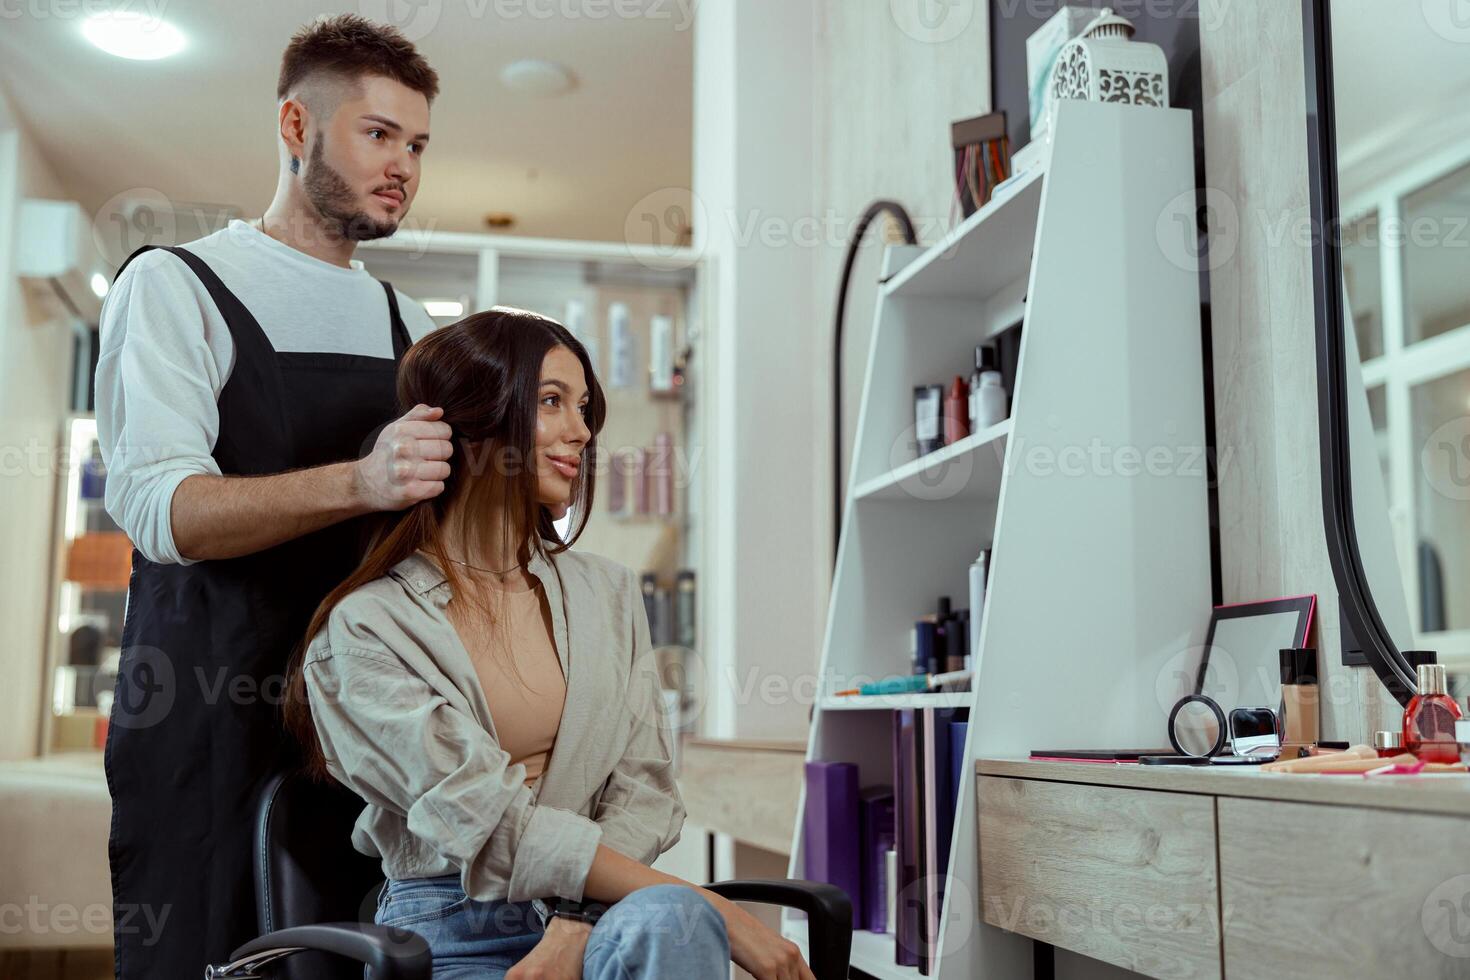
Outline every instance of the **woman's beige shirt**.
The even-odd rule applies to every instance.
[[[418,552],[341,600],[307,648],[304,671],[314,721],[331,774],[368,802],[353,830],[354,848],[381,859],[384,875],[398,880],[458,873],[469,898],[517,902],[554,896],[580,900],[598,842],[647,865],[678,841],[686,812],[672,773],[672,733],[663,711],[658,672],[637,576],[625,566],[595,555],[567,551],[550,558],[533,557],[527,569],[541,582],[551,614],[553,637],[567,688],[561,721],[548,766],[531,787],[524,768],[502,748],[474,665],[446,613],[451,587],[436,562]]]

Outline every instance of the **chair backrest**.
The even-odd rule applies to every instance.
[[[351,791],[335,783],[320,783],[299,772],[279,773],[267,783],[257,806],[255,844],[255,887],[259,930],[263,933],[294,926],[339,922],[372,922],[383,877],[379,862],[357,852],[351,845],[351,831],[365,804]],[[304,952],[282,962],[278,975],[285,980],[363,980],[363,966],[341,958]]]

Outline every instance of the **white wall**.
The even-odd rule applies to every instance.
[[[812,215],[813,0],[749,0],[736,4],[701,4],[695,23],[694,162],[693,174],[695,245],[706,256],[707,352],[712,361],[706,482],[707,622],[711,697],[706,732],[717,736],[801,739],[806,732],[808,701],[792,695],[791,681],[814,672],[818,631],[826,610],[812,594],[817,553],[812,526],[815,488],[810,405],[814,358],[820,357],[812,324],[813,248],[795,241],[798,221]]]
[[[812,393],[814,477],[817,493],[813,520],[818,558],[813,587],[817,604],[826,612],[836,531],[831,522],[831,356],[838,282],[849,234],[867,206],[878,198],[897,201],[909,213],[921,244],[931,244],[962,217],[954,208],[949,124],[990,111],[988,4],[933,5],[928,31],[917,28],[914,16],[926,2],[862,3],[824,0],[819,9],[815,201],[825,226],[836,230],[816,252],[813,331],[817,337]],[[877,279],[885,235],[899,242],[898,229],[884,218],[869,228],[851,277],[844,329],[843,396],[843,480],[850,464],[872,325]],[[820,650],[822,618],[814,643]]]
[[[1204,0],[1200,12],[1207,185],[1238,215],[1237,230],[1212,242],[1212,312],[1217,438],[1222,460],[1219,494],[1224,602],[1300,593],[1317,593],[1320,662],[1324,673],[1322,707],[1324,738],[1370,743],[1375,729],[1396,727],[1397,710],[1371,669],[1342,667],[1336,588],[1326,553],[1320,491],[1314,320],[1310,247],[1303,235],[1281,233],[1281,228],[1298,229],[1309,215],[1301,16],[1299,5],[1271,0]]]
[[[936,37],[915,29],[902,3],[845,3],[838,0],[748,0],[700,6],[695,29],[694,175],[696,243],[707,259],[713,369],[707,524],[710,549],[707,620],[714,674],[711,735],[803,739],[826,617],[835,531],[831,523],[830,425],[832,319],[843,251],[855,221],[874,197],[894,197],[911,212],[923,242],[935,241],[950,224],[949,123],[988,110],[988,19],[985,4],[954,5],[964,21],[949,21]],[[846,332],[845,417],[849,440],[855,424],[871,323],[881,228],[874,228],[854,275]]]
[[[14,274],[16,218],[19,201],[25,197],[56,198],[65,197],[49,163],[42,158],[0,93],[0,488],[0,540],[4,545],[0,569],[0,623],[4,623],[4,640],[0,644],[0,687],[5,693],[0,718],[0,759],[27,758],[37,753],[38,745],[51,564],[52,522],[58,470],[55,464],[71,385],[72,335],[68,324],[52,316],[52,305],[35,302]]]

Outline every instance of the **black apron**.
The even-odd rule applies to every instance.
[[[365,519],[356,517],[249,556],[184,565],[152,563],[134,549],[118,678],[105,751],[105,769],[113,805],[109,849],[115,920],[115,974],[121,980],[197,977],[258,933],[251,859],[255,805],[262,786],[275,771],[299,763],[298,749],[282,728],[280,711],[286,662],[319,602],[354,569],[362,553]],[[361,457],[369,452],[379,430],[396,416],[396,365],[410,343],[391,286],[385,282],[394,358],[324,353],[277,353],[249,311],[197,255],[176,246],[168,249],[188,265],[207,289],[229,328],[235,347],[234,367],[219,397],[219,430],[213,456],[225,476],[264,475]]]

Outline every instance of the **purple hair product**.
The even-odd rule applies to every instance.
[[[655,438],[650,468],[650,477],[654,484],[656,513],[661,516],[672,515],[674,508],[674,472],[673,444],[671,435],[666,432],[659,432]]]
[[[629,476],[632,484],[633,507],[635,514],[646,515],[650,512],[650,498],[648,482],[648,452],[639,446],[630,452],[631,463]]]
[[[609,463],[608,486],[608,504],[609,512],[615,515],[625,514],[627,510],[626,490],[627,486],[627,460],[625,451],[618,451],[611,455]]]

